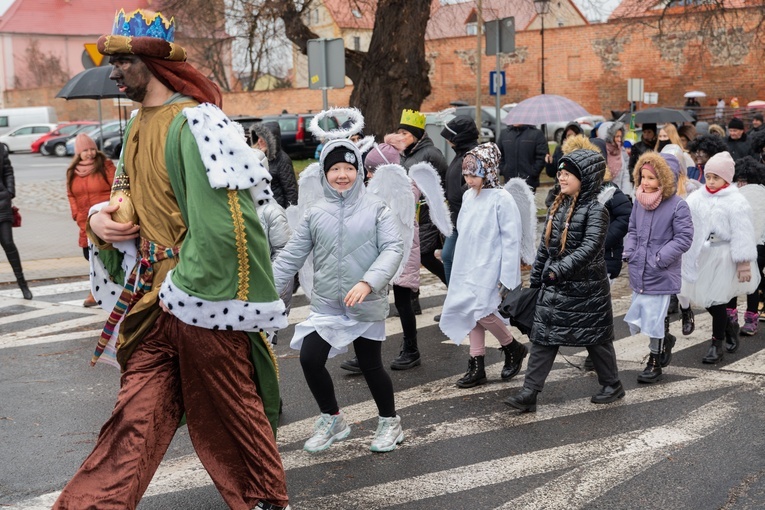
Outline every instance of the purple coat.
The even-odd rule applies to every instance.
[[[693,237],[693,225],[689,207],[682,198],[675,195],[662,201],[656,209],[648,211],[636,200],[630,217],[629,228],[624,244],[623,259],[628,262],[630,285],[634,292],[652,295],[669,295],[679,293],[681,288],[681,264],[682,254],[690,248]]]

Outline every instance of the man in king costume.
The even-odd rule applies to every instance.
[[[256,214],[255,201],[270,200],[269,174],[253,156],[240,128],[222,113],[220,89],[186,62],[185,50],[174,43],[174,22],[157,13],[139,10],[131,13],[117,12],[112,34],[98,39],[98,49],[115,66],[110,76],[127,97],[143,105],[128,125],[110,203],[89,218],[89,234],[92,244],[92,288],[98,303],[112,311],[94,355],[94,364],[109,343],[116,343],[116,358],[123,373],[114,412],[101,430],[96,445],[55,503],[53,509],[135,509],[184,417],[194,449],[228,506],[235,510],[288,508],[285,474],[275,441],[279,401],[276,361],[263,332],[287,326],[286,310],[274,287],[268,244]]]

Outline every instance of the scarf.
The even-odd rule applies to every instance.
[[[724,189],[730,186],[730,184],[726,182],[726,184],[720,188],[714,191],[709,188],[708,185],[705,185],[706,190],[711,194],[715,194]]]
[[[74,170],[75,174],[80,177],[85,177],[89,175],[94,172],[95,166],[95,159],[92,159],[87,162],[85,160],[81,160],[77,165]]]
[[[476,176],[483,179],[483,184],[482,189],[490,189],[501,188],[498,177],[498,172],[501,154],[497,146],[493,143],[487,142],[468,151],[463,159],[462,174]]]
[[[620,147],[610,142],[606,142],[607,156],[607,166],[611,173],[612,180],[616,180],[621,172],[623,163]]]
[[[145,56],[139,54],[140,58],[158,80],[170,89],[183,95],[191,97],[200,103],[212,103],[219,107],[222,107],[222,95],[218,85],[205,76],[186,61],[175,61]]]
[[[642,183],[636,190],[636,197],[638,201],[646,210],[651,211],[658,207],[662,200],[662,189],[660,188],[653,192],[648,193],[644,191],[644,187]]]

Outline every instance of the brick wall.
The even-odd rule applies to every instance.
[[[740,28],[730,27],[716,40],[701,41],[688,20],[687,29],[678,28],[661,38],[649,29],[638,25],[603,24],[545,29],[545,84],[547,93],[566,96],[580,103],[591,113],[609,117],[609,111],[627,109],[627,78],[644,78],[646,92],[658,92],[660,105],[682,107],[684,91],[703,89],[709,96],[701,100],[702,106],[713,106],[716,97],[730,98],[737,95],[742,106],[755,99],[765,99],[765,81],[761,78],[765,71],[760,48]],[[475,101],[475,37],[428,41],[426,45],[433,91],[421,107],[422,111],[435,111],[448,107],[449,102],[455,100]],[[238,92],[224,94],[224,110],[230,115],[279,114],[284,108],[291,112],[319,111],[322,107],[322,92],[303,88],[256,92]],[[518,101],[540,93],[541,39],[538,31],[525,31],[516,33],[516,54],[502,57],[501,66],[507,75],[508,93],[502,99],[502,104]],[[96,102],[87,100],[67,101],[53,99],[58,88],[6,91],[7,107],[50,105],[55,106],[62,120],[96,118]],[[488,95],[488,73],[495,68],[495,57],[482,56],[483,104],[494,105],[494,98]],[[351,86],[329,92],[329,105],[346,106],[352,90]],[[116,109],[109,100],[103,102],[104,118],[117,118]],[[738,37],[738,43],[731,46],[722,45],[724,38]]]

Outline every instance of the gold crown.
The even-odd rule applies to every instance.
[[[425,129],[426,121],[426,117],[418,111],[413,110],[409,109],[404,109],[401,116],[400,124],[416,127],[421,129]]]

